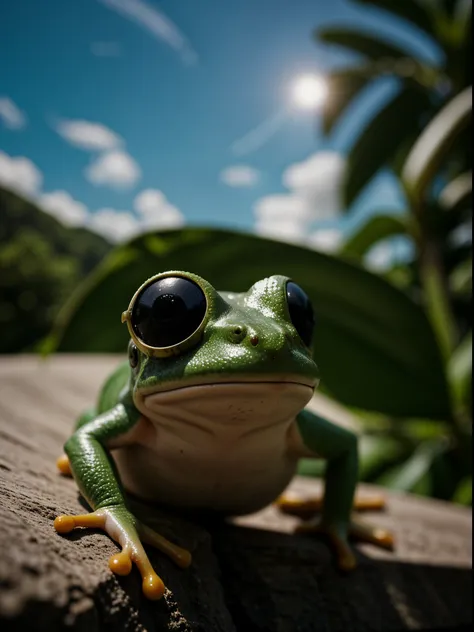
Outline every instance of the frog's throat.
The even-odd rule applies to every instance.
[[[218,428],[223,426],[239,428],[238,435],[247,430],[254,432],[259,428],[282,425],[287,426],[311,399],[314,389],[314,384],[308,382],[304,383],[299,377],[297,381],[272,379],[257,381],[253,380],[225,381],[182,386],[164,391],[152,392],[135,398],[135,404],[142,415],[158,427],[178,428],[183,425],[219,433]]]

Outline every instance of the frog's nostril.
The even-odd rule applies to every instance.
[[[235,343],[239,343],[243,341],[247,334],[247,330],[245,326],[235,325],[234,325],[230,327],[229,332],[230,339]]]
[[[259,342],[259,339],[257,335],[254,335],[250,337],[250,341],[253,346],[257,346]]]

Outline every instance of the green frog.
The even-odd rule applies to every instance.
[[[140,286],[121,316],[130,333],[127,361],[120,365],[104,383],[95,409],[82,414],[57,463],[61,473],[71,474],[93,511],[85,515],[59,515],[53,523],[57,532],[65,534],[80,526],[104,529],[122,548],[109,561],[110,570],[122,576],[130,573],[134,562],[142,575],[144,594],[151,599],[160,599],[166,587],[150,563],[143,542],[155,546],[185,569],[191,562],[191,554],[139,521],[127,507],[127,491],[145,500],[187,509],[208,510],[227,517],[252,513],[275,501],[282,510],[304,517],[315,505],[314,499],[292,500],[281,495],[294,475],[301,456],[327,459],[324,499],[320,499],[321,519],[303,522],[300,530],[325,534],[333,546],[339,566],[346,571],[355,567],[357,561],[347,539],[351,536],[389,549],[394,545],[391,533],[351,521],[358,471],[357,435],[304,409],[319,382],[319,370],[311,354],[315,318],[311,302],[303,289],[288,277],[275,275],[257,282],[245,293],[217,292],[211,284],[194,273],[171,271],[154,275]]]

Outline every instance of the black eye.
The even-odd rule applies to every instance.
[[[172,346],[184,341],[198,329],[206,315],[206,298],[201,288],[191,280],[181,277],[165,277],[154,282],[144,288],[137,298],[132,311],[131,320],[133,329],[138,338],[148,346],[162,348]]]
[[[311,346],[315,320],[314,314],[311,302],[307,295],[298,285],[291,281],[289,281],[286,286],[287,300],[290,316],[294,326],[304,343],[309,347]]]
[[[137,348],[131,340],[128,347],[128,353],[129,363],[131,367],[132,368],[136,368],[138,364],[139,360],[139,353]]]

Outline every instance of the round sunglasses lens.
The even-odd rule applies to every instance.
[[[154,282],[144,288],[140,293],[135,301],[132,311],[131,322],[134,333],[144,343],[149,346],[162,348],[172,346],[184,341],[198,329],[206,313],[206,298],[201,288],[191,280],[181,277],[165,277]]]
[[[306,293],[295,283],[291,281],[287,283],[287,300],[290,316],[294,327],[305,344],[310,347],[312,343],[312,339],[315,322],[315,318],[312,305],[310,300]]]

